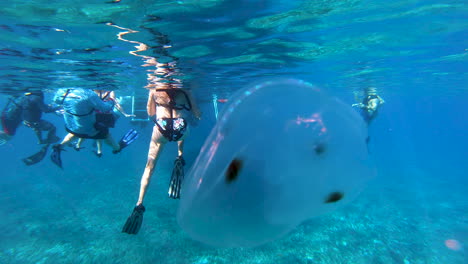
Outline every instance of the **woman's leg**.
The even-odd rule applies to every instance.
[[[177,142],[178,146],[178,155],[179,157],[183,156],[183,150],[184,140],[181,140]]]
[[[79,138],[76,143],[74,147],[75,150],[80,150],[81,148],[81,146],[85,139],[83,138]]]
[[[95,139],[96,145],[96,154],[99,158],[102,154],[102,140],[98,139],[96,141]]]
[[[60,145],[64,145],[67,144],[76,137],[74,134],[70,133],[68,133],[65,137],[60,144]]]
[[[161,152],[164,146],[167,141],[163,137],[156,126],[154,126],[148,154],[147,161],[144,172],[141,179],[139,196],[137,206],[143,203],[144,198],[151,178],[154,172],[155,167]]]
[[[178,142],[177,141],[178,147],[178,157],[182,157],[183,155],[183,149],[185,140],[188,135],[189,135],[190,131],[189,127],[187,127],[184,133],[184,134]]]

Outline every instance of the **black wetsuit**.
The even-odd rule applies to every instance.
[[[56,134],[55,136],[56,129],[54,125],[48,121],[42,119],[42,114],[52,112],[58,109],[57,107],[53,107],[44,103],[44,98],[42,92],[36,92],[32,93],[29,93],[24,96],[21,101],[22,113],[23,124],[33,129],[37,136],[39,141],[42,143],[42,131],[47,131],[47,141],[56,141],[57,139]]]
[[[31,123],[38,122],[40,121],[42,117],[42,113],[49,113],[55,111],[56,109],[44,103],[44,99],[42,96],[34,94],[29,94],[24,96],[22,102],[21,100],[22,109],[23,107],[22,117],[24,121],[31,122]]]

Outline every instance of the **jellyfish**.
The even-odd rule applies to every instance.
[[[348,105],[304,81],[292,79],[282,79],[253,85],[236,93],[228,101],[193,165],[188,172],[182,186],[180,203],[177,213],[177,220],[182,229],[193,239],[215,247],[254,247],[282,237],[304,221],[334,210],[354,200],[375,173],[366,147],[367,129],[361,117]]]

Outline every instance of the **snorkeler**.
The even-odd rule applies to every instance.
[[[44,93],[41,91],[34,91],[25,94],[21,103],[23,109],[22,114],[23,124],[28,127],[32,129],[35,133],[38,139],[38,144],[52,144],[57,142],[60,138],[56,134],[56,128],[53,124],[48,121],[42,119],[42,113],[50,113],[54,112],[60,108],[58,107],[53,107],[44,103]],[[44,140],[42,137],[42,131],[47,131],[47,138]]]
[[[143,201],[157,162],[162,150],[167,142],[176,141],[178,145],[178,155],[174,163],[174,168],[168,193],[170,197],[175,199],[179,198],[181,185],[184,175],[183,169],[185,162],[183,158],[183,148],[184,140],[189,130],[187,121],[189,115],[193,115],[196,119],[201,119],[201,114],[189,90],[182,89],[179,84],[160,83],[156,88],[150,90],[147,103],[147,112],[154,124],[147,161],[143,175],[142,174],[139,196],[138,200],[131,215],[127,220],[121,232],[132,234],[137,234],[141,226],[145,209],[143,205]]]
[[[3,130],[0,134],[0,145],[11,139],[22,120],[24,125],[32,129],[36,135],[39,144],[45,145],[38,152],[26,158],[22,159],[26,165],[32,165],[41,161],[45,156],[49,145],[58,141],[60,139],[56,135],[56,127],[48,121],[42,119],[42,114],[56,111],[58,108],[44,103],[44,93],[41,91],[26,92],[24,95],[15,99],[11,98],[10,99],[2,113],[2,124]],[[43,130],[47,132],[47,138],[43,139],[42,134]]]
[[[54,102],[63,106],[64,114],[65,128],[68,133],[60,144],[54,145],[51,159],[53,163],[62,168],[61,153],[63,146],[67,144],[76,138],[95,139],[104,139],[106,143],[113,148],[113,154],[118,153],[124,148],[134,141],[139,136],[135,130],[131,129],[117,144],[109,133],[109,128],[96,122],[96,110],[103,112],[111,111],[114,106],[114,101],[110,101],[104,102],[96,93],[91,90],[78,88],[70,88],[68,89],[60,89],[54,98]]]
[[[56,142],[60,139],[56,135],[56,129],[54,125],[48,121],[42,119],[42,113],[50,113],[55,111],[59,108],[44,104],[44,93],[41,91],[26,92],[23,96],[15,98],[10,98],[2,113],[2,120],[3,134],[7,135],[0,137],[9,140],[15,134],[17,128],[21,122],[26,126],[32,129],[36,135],[38,140],[38,144],[51,144]],[[42,137],[42,131],[48,131],[45,141]]]
[[[114,106],[112,110],[105,112],[98,110],[97,109],[95,114],[96,120],[96,124],[101,127],[114,128],[117,120],[119,116],[115,113],[117,112],[121,114],[126,117],[131,117],[135,115],[127,114],[116,98],[114,91],[103,90],[95,89],[94,92],[100,97],[102,101],[107,102],[113,102]],[[98,157],[102,156],[102,139],[95,139],[96,149],[95,153]],[[78,151],[82,148],[81,146],[85,139],[80,137],[73,148]]]
[[[385,102],[377,93],[377,89],[373,87],[369,87],[364,90],[364,98],[363,98],[361,103],[356,103],[351,106],[355,107],[359,107],[361,111],[360,111],[362,116],[367,124],[368,124],[377,116],[378,112],[378,110],[382,104],[386,103]]]
[[[56,134],[56,127],[51,122],[42,119],[42,113],[53,113],[61,107],[46,105],[44,102],[44,93],[41,91],[33,91],[25,94],[21,103],[22,109],[23,107],[22,114],[23,124],[34,131],[38,140],[38,144],[43,144],[42,148],[36,153],[21,160],[27,165],[32,165],[38,163],[45,157],[50,145],[59,141],[61,139]],[[46,139],[42,139],[42,131],[47,131],[47,135]]]

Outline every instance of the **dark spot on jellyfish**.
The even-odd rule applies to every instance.
[[[230,164],[225,174],[227,184],[228,183],[230,183],[236,180],[242,168],[243,164],[243,162],[239,159],[234,159]]]
[[[326,145],[323,143],[319,143],[315,145],[314,148],[316,154],[319,155],[323,154],[326,150]]]
[[[341,200],[344,196],[344,193],[340,192],[332,192],[332,194],[331,192],[325,200],[325,203],[334,203]]]

